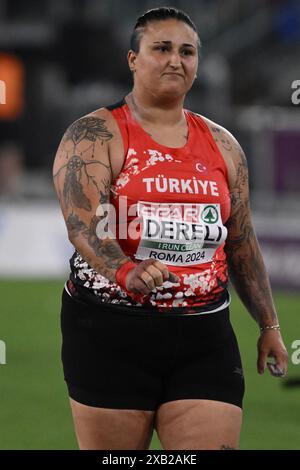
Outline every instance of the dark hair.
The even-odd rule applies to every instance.
[[[200,46],[201,44],[198,32],[196,27],[194,23],[191,19],[186,13],[181,10],[175,8],[169,7],[160,7],[158,8],[150,9],[137,19],[133,32],[130,39],[130,49],[137,53],[139,52],[140,45],[140,41],[145,28],[147,24],[153,21],[161,21],[166,20],[170,18],[174,18],[187,24],[197,33],[198,37],[198,45]]]

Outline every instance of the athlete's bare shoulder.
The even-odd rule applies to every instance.
[[[92,115],[99,120],[104,122],[108,131],[112,136],[108,144],[108,148],[111,166],[113,177],[113,179],[117,178],[121,171],[124,162],[125,156],[125,150],[123,141],[119,126],[111,111],[103,107],[93,112]]]
[[[109,113],[105,110],[99,109],[99,110],[92,112],[77,119],[72,123],[69,126],[64,134],[60,144],[60,148],[65,146],[68,142],[75,148],[83,142],[88,141],[91,143],[100,142],[102,146],[107,144],[114,138],[111,130],[111,126],[108,120],[110,117]]]
[[[61,143],[63,146],[69,139],[75,147],[83,141],[88,141],[91,143],[99,142],[101,150],[107,152],[110,163],[113,178],[116,178],[120,172],[124,161],[124,149],[123,142],[119,127],[111,112],[107,108],[103,107],[82,116],[70,125],[65,134]]]
[[[81,139],[85,138],[94,139],[98,139],[101,141],[102,145],[107,143],[109,146],[114,140],[118,140],[120,138],[120,134],[118,126],[110,111],[106,108],[102,107],[83,116],[76,120],[69,128],[66,134],[67,138],[70,133],[72,133],[73,138]]]
[[[109,129],[112,134],[112,138],[118,138],[119,134],[120,134],[118,126],[115,119],[112,114],[111,111],[104,107],[100,107],[102,108],[97,109],[90,113],[89,113],[88,117],[94,118],[96,120],[100,123],[101,121],[105,127]]]
[[[229,180],[231,184],[235,184],[236,172],[237,168],[240,164],[247,165],[245,155],[242,148],[236,138],[225,128],[204,116],[198,114],[199,117],[202,118],[209,128],[214,139],[223,157],[226,164],[228,170]]]

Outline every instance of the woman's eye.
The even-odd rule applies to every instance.
[[[192,53],[192,51],[188,50],[183,50],[182,53],[184,55],[191,55]]]
[[[155,48],[155,49],[160,51],[164,53],[164,52],[168,52],[169,50],[169,48],[165,46],[159,46]],[[191,50],[187,49],[183,50],[181,52],[182,55],[192,55],[193,52]]]

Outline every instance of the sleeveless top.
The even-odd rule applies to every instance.
[[[227,291],[228,275],[224,244],[227,234],[225,224],[230,214],[230,200],[226,165],[207,125],[201,116],[190,111],[184,110],[188,126],[188,141],[182,148],[172,148],[155,142],[133,117],[126,102],[123,100],[117,104],[107,107],[111,112],[119,127],[124,144],[125,158],[121,172],[111,185],[110,203],[113,207],[109,217],[114,234],[124,253],[135,262],[150,258],[158,260],[167,265],[168,269],[179,277],[179,281],[175,283],[166,281],[146,296],[129,295],[117,285],[92,269],[76,250],[70,261],[71,271],[69,290],[73,288],[101,303],[137,307],[141,310],[190,313],[220,310],[229,304],[229,296]]]

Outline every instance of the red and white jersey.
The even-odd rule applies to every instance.
[[[167,265],[169,270],[175,273],[180,279],[177,283],[166,282],[138,301],[134,301],[116,284],[94,271],[76,251],[71,260],[72,275],[71,279],[76,284],[89,289],[102,301],[122,305],[131,305],[167,311],[185,308],[187,312],[215,305],[227,294],[228,273],[224,245],[227,235],[225,224],[230,214],[230,202],[227,169],[223,158],[204,119],[196,114],[184,109],[188,127],[188,141],[182,148],[173,148],[162,145],[153,140],[134,118],[124,100],[116,105],[108,107],[119,126],[123,140],[126,157],[120,174],[112,183],[110,203],[115,207],[113,219],[114,234],[125,254],[137,263],[148,258],[156,259]]]

